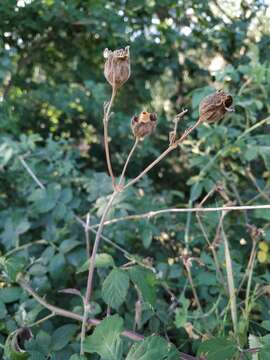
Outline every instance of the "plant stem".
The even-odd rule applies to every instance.
[[[52,312],[53,314],[61,316],[78,321],[82,322],[84,317],[80,315],[70,311],[65,310],[56,306],[50,304],[36,293],[26,281],[20,275],[17,279],[18,284],[30,295],[39,303]],[[143,340],[144,338],[142,335],[135,333],[131,331],[126,330],[122,332],[122,336],[126,337],[132,340],[137,341]],[[99,325],[101,321],[97,319],[93,318],[88,318],[87,321],[88,324],[95,326]]]
[[[104,226],[114,224],[122,221],[135,220],[139,220],[144,218],[148,218],[147,219],[169,213],[187,213],[208,212],[231,211],[243,211],[250,210],[263,209],[270,210],[270,205],[261,204],[263,205],[256,205],[234,206],[229,206],[213,207],[205,208],[207,207],[184,208],[170,208],[153,211],[150,211],[145,213],[125,216],[111,219],[104,222]],[[98,228],[99,224],[91,225],[90,229]],[[82,220],[79,221],[82,222]]]
[[[126,170],[130,160],[138,144],[139,140],[137,137],[132,148],[127,158],[122,171],[119,182],[119,186],[121,187],[121,185],[122,185]]]
[[[227,236],[225,234],[223,227],[222,228],[222,235],[224,243],[225,253],[225,257],[226,267],[228,286],[230,299],[230,303],[231,313],[233,325],[234,333],[236,337],[238,332],[237,329],[237,309],[235,291],[232,262],[229,247]]]
[[[111,98],[108,104],[108,105],[105,106],[104,111],[104,117],[103,121],[104,125],[104,142],[106,158],[108,170],[110,176],[112,181],[113,189],[115,185],[115,179],[112,168],[110,157],[109,143],[108,128],[109,119],[111,114],[110,113],[113,103],[114,99],[116,95],[116,88],[114,85],[112,88],[112,93]]]

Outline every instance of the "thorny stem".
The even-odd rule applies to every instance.
[[[61,316],[78,321],[82,322],[84,317],[78,314],[58,307],[50,304],[36,293],[31,287],[26,280],[19,276],[17,279],[17,281],[21,287],[39,303],[52,312],[53,314]],[[122,336],[129,338],[132,340],[137,341],[143,340],[144,338],[142,335],[135,333],[131,331],[126,330],[122,332]],[[101,321],[97,319],[93,318],[88,318],[87,321],[88,324],[95,326],[99,325]]]
[[[115,179],[112,168],[110,157],[109,145],[108,126],[109,121],[111,114],[110,112],[113,104],[114,99],[116,95],[116,88],[114,85],[112,88],[112,94],[109,103],[104,106],[104,120],[103,118],[104,126],[104,142],[106,158],[108,170],[110,176],[112,181],[113,189],[115,185]]]

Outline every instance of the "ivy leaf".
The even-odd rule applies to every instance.
[[[154,274],[151,270],[138,266],[134,266],[129,269],[129,273],[131,281],[138,287],[142,294],[142,296],[144,300],[152,305],[154,305],[156,298],[156,289],[155,291],[156,279]]]
[[[129,277],[125,271],[117,268],[112,270],[104,281],[102,287],[102,297],[106,304],[114,309],[118,309],[119,307],[124,301],[126,297],[129,286]]]
[[[133,345],[130,350],[127,356],[126,360],[171,360],[179,359],[180,357],[178,352],[173,344],[169,343],[164,339],[158,336],[152,336],[147,338],[141,342]]]
[[[206,341],[201,344],[198,351],[198,355],[203,355],[207,356],[207,360],[231,360],[237,353],[237,346],[234,341],[230,340],[231,339],[219,338],[215,338]]]
[[[95,329],[92,335],[86,338],[84,344],[84,351],[90,353],[98,353],[102,360],[120,360],[122,357],[122,342],[120,338],[120,335],[123,329],[123,320],[118,315],[114,315],[104,319]]]

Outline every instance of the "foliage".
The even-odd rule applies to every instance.
[[[269,352],[269,274],[270,210],[260,209],[244,212],[228,212],[224,218],[223,229],[229,241],[237,301],[237,334],[232,334],[233,329],[226,279],[226,269],[222,237],[216,237],[221,214],[217,212],[204,213],[201,217],[204,228],[204,235],[196,216],[190,213],[168,213],[158,216],[119,221],[105,226],[96,264],[96,273],[89,317],[102,320],[99,326],[89,327],[84,346],[86,354],[80,357],[80,324],[74,320],[52,315],[18,285],[19,274],[24,274],[38,294],[52,304],[82,315],[89,260],[86,252],[85,229],[80,222],[89,212],[91,229],[89,236],[92,245],[96,228],[112,190],[111,181],[106,172],[102,132],[103,103],[109,98],[109,87],[104,81],[102,52],[106,48],[115,49],[129,44],[131,48],[131,78],[117,96],[110,125],[112,163],[116,174],[120,173],[133,140],[130,128],[130,117],[143,109],[158,112],[158,127],[154,135],[140,144],[127,170],[127,177],[132,178],[142,171],[166,146],[174,115],[186,106],[189,112],[179,125],[181,131],[196,120],[201,99],[218,87],[233,93],[236,112],[215,125],[203,124],[182,144],[136,185],[120,195],[110,211],[108,220],[168,208],[196,206],[217,183],[222,184],[223,192],[214,192],[204,206],[223,206],[225,201],[233,201],[238,205],[270,204],[270,140],[269,136],[270,56],[269,14],[263,1],[242,1],[239,7],[231,1],[227,10],[221,1],[121,1],[5,0],[0,2],[0,119],[0,264],[2,272],[0,286],[0,355],[7,359],[12,358],[72,360],[101,359],[157,359],[168,360],[179,359],[183,352],[212,359],[239,359],[241,354],[253,360],[267,360]],[[33,338],[23,344],[24,353],[14,348],[14,335],[17,329],[25,326],[32,328]],[[125,329],[134,329],[145,336],[144,341],[134,342],[122,336]],[[191,260],[190,272],[202,309],[198,307],[184,261],[186,253]],[[215,239],[217,246],[215,259],[208,244]],[[254,244],[253,266],[248,265]],[[254,229],[246,225],[255,225],[260,235],[254,235]],[[241,283],[247,267],[249,271],[245,281]],[[251,352],[255,348],[260,348],[260,353]]]

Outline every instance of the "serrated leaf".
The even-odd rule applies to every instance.
[[[114,315],[104,319],[95,329],[92,335],[86,338],[84,344],[84,351],[90,353],[98,353],[101,357],[102,360],[121,360],[122,356],[122,342],[120,338],[120,335],[123,330],[123,320],[118,315]]]
[[[152,305],[154,305],[156,297],[156,279],[154,273],[150,270],[139,266],[135,266],[128,269],[131,281],[138,287],[141,292],[144,301],[148,302]]]
[[[152,359],[159,360],[173,360],[180,359],[179,353],[173,344],[169,343],[164,339],[158,336],[152,336],[147,338],[141,342],[133,345],[130,350],[127,356],[126,360],[154,360]]]
[[[114,309],[118,309],[119,307],[124,301],[126,297],[129,286],[129,277],[127,273],[123,270],[116,268],[112,270],[104,281],[102,287],[102,297],[106,304]]]
[[[114,261],[111,255],[110,255],[106,253],[101,253],[96,255],[95,267],[98,268],[105,268],[114,266]],[[78,269],[77,273],[88,271],[90,262],[90,259],[89,259]]]
[[[232,360],[235,355],[236,355],[238,351],[235,342],[229,339],[221,338],[213,338],[215,339],[211,339],[204,342],[199,346],[198,355],[205,355],[207,358],[207,360]]]

